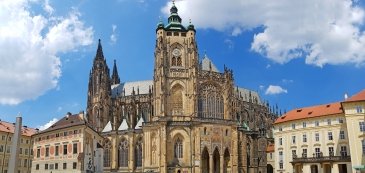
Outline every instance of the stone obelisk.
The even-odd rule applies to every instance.
[[[22,117],[19,115],[20,116],[16,117],[16,121],[14,131],[13,139],[11,149],[9,165],[8,170],[9,173],[15,173],[19,172],[17,171],[19,159],[19,148],[21,133],[22,121]]]

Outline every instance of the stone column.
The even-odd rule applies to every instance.
[[[209,173],[213,173],[214,168],[215,164],[214,166],[213,154],[209,154]]]
[[[224,167],[224,153],[223,151],[223,155],[220,156],[220,172],[223,173]]]
[[[18,116],[20,117],[16,117],[16,121],[15,126],[13,138],[12,140],[13,140],[11,148],[10,158],[8,170],[9,173],[15,173],[19,172],[17,171],[19,159],[19,146],[21,134],[22,121],[22,117]]]

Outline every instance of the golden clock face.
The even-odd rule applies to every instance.
[[[180,50],[176,48],[175,48],[172,53],[174,57],[175,56],[180,56],[181,54]]]

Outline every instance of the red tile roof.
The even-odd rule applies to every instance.
[[[41,133],[47,132],[59,129],[61,129],[78,125],[86,124],[86,122],[84,118],[83,119],[83,114],[77,114],[71,115],[69,112],[67,115],[60,120],[55,123],[48,128],[40,132]]]
[[[275,150],[274,144],[271,143],[267,146],[266,151],[268,153],[276,151]]]
[[[333,103],[321,105],[318,105],[310,107],[306,107],[292,110],[280,117],[273,123],[276,124],[277,124],[285,122],[297,120],[302,119],[317,117],[329,115],[339,114],[343,112],[343,110],[340,102],[337,102]]]
[[[365,101],[365,89],[356,94],[344,101],[344,102],[348,102],[361,101]]]
[[[15,124],[3,121],[0,121],[0,131],[3,132],[10,133],[14,133],[15,128]],[[20,129],[22,130],[22,135],[25,136],[30,136],[36,133],[37,131],[36,129],[27,127],[28,126],[24,126]]]

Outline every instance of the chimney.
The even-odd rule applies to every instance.
[[[73,115],[69,112],[67,112],[66,117],[67,118],[69,118],[69,116]]]

